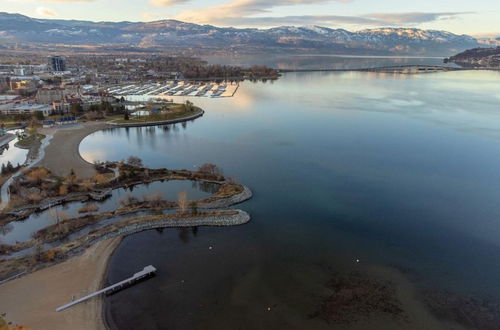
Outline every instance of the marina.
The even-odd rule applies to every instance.
[[[164,83],[142,83],[114,86],[107,89],[107,92],[114,96],[119,97],[135,96],[138,95],[155,97],[176,96],[208,97],[212,98],[233,97],[237,91],[240,83],[207,83],[180,81],[172,81]]]

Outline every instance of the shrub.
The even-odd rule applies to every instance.
[[[149,194],[144,196],[144,200],[150,203],[153,207],[157,207],[161,206],[161,203],[163,200],[164,199],[161,193],[157,192],[155,193]]]
[[[137,198],[131,195],[126,195],[126,196],[119,200],[120,205],[125,206],[127,206],[138,203],[139,201]]]
[[[67,195],[69,191],[68,186],[66,185],[63,185],[59,186],[59,195],[62,196]]]
[[[26,175],[27,178],[31,183],[38,184],[43,180],[47,179],[49,177],[49,173],[47,169],[43,168],[35,168]]]
[[[102,174],[99,173],[94,176],[94,181],[98,184],[104,184],[108,182],[108,179]]]
[[[36,192],[32,193],[31,193],[27,195],[27,199],[31,201],[32,202],[38,202],[42,200],[42,197],[40,193],[34,193]]]
[[[85,213],[94,212],[98,211],[99,207],[94,203],[89,204],[85,205],[78,210],[78,213]]]
[[[143,163],[141,159],[138,157],[134,156],[130,156],[127,160],[126,163],[131,166],[138,167],[142,168],[143,167]]]
[[[206,163],[202,165],[201,165],[198,170],[203,173],[215,175],[222,175],[222,170],[214,164],[210,163]]]

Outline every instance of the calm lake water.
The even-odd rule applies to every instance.
[[[83,141],[80,152],[88,160],[120,160],[132,155],[142,158],[147,166],[190,169],[208,161],[219,165],[226,174],[249,186],[256,193],[253,199],[239,206],[253,216],[250,223],[241,227],[150,231],[127,237],[112,257],[107,276],[107,282],[116,282],[151,264],[158,268],[158,276],[106,299],[106,312],[110,322],[124,329],[213,329],[324,328],[327,324],[306,318],[318,302],[320,289],[332,273],[349,269],[359,260],[361,265],[389,266],[403,271],[415,284],[470,294],[487,294],[500,298],[500,92],[500,72],[455,72],[417,75],[396,75],[352,72],[338,73],[289,73],[274,83],[243,83],[233,99],[191,99],[207,111],[203,117],[192,122],[165,127],[117,129],[94,133]]]
[[[265,65],[273,68],[285,70],[308,69],[333,69],[340,70],[381,67],[390,66],[415,65],[457,66],[452,63],[443,63],[444,57],[415,57],[409,56],[405,57],[389,56],[363,56],[320,54],[304,54],[298,55],[280,54],[262,54],[246,55],[245,54],[232,56],[211,56],[203,57],[203,59],[212,64],[217,64],[226,65],[228,64],[246,67],[254,65]]]

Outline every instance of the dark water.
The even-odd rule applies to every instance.
[[[311,54],[295,55],[258,54],[252,55],[242,55],[231,56],[209,56],[202,58],[212,64],[218,64],[225,65],[229,64],[247,67],[254,65],[264,65],[274,68],[283,70],[312,69],[329,69],[344,70],[366,68],[371,68],[392,66],[413,65],[457,66],[451,63],[444,64],[442,57],[406,57],[384,56],[363,56],[341,55],[315,55]]]
[[[254,191],[256,197],[240,206],[252,215],[251,223],[240,227],[150,231],[127,237],[111,259],[107,281],[116,282],[149,264],[159,268],[157,277],[106,299],[106,310],[110,322],[124,329],[288,329],[323,328],[327,324],[307,318],[319,301],[324,285],[331,273],[348,269],[359,259],[362,265],[390,266],[405,270],[415,282],[455,292],[500,296],[500,170],[500,72],[457,72],[417,75],[397,75],[347,72],[287,74],[274,84],[244,82],[235,98],[223,99],[192,99],[207,110],[205,116],[193,122],[168,127],[121,129],[96,133],[82,141],[81,153],[88,160],[118,160],[134,155],[141,157],[149,167],[188,168],[207,162],[215,163]]]

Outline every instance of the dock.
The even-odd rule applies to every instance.
[[[142,271],[136,273],[131,277],[122,281],[91,294],[73,301],[69,303],[56,308],[56,312],[60,312],[73,306],[83,302],[101,294],[111,293],[118,291],[135,283],[153,275],[157,272],[156,268],[151,265],[145,267]]]

